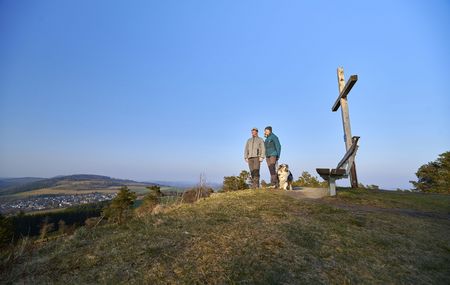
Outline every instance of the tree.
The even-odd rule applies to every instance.
[[[0,215],[0,248],[12,242],[14,234],[14,229],[13,224],[10,218],[6,217],[1,214]]]
[[[148,213],[151,213],[156,206],[160,203],[160,197],[164,196],[164,195],[161,191],[159,186],[155,185],[152,186],[146,187],[146,188],[151,191],[144,197],[142,205],[136,210],[137,214],[140,216],[144,215]]]
[[[327,185],[328,185],[326,181],[320,182],[317,177],[313,176],[308,172],[307,171],[303,171],[301,175],[298,179],[298,180],[293,182],[293,186],[298,187],[327,187]]]
[[[250,177],[250,173],[248,171],[242,170],[239,176],[232,176],[224,177],[223,187],[223,191],[227,192],[228,191],[234,191],[246,189],[249,189],[249,186],[248,181]]]
[[[418,181],[410,181],[417,190],[424,192],[428,192],[445,193],[450,194],[450,150],[439,155],[437,159],[433,161],[421,166],[416,173]]]
[[[105,208],[104,212],[104,216],[116,223],[121,224],[124,222],[126,217],[129,213],[130,208],[134,203],[137,197],[135,192],[130,191],[127,186],[122,186],[120,190],[116,197],[111,201],[110,205]]]
[[[150,191],[149,195],[151,195],[155,197],[161,197],[165,195],[161,192],[161,187],[157,185],[153,185],[151,186],[145,187]]]

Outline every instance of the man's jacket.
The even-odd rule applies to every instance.
[[[275,134],[271,133],[266,139],[264,143],[265,145],[266,154],[265,152],[266,157],[274,156],[278,158],[280,157],[281,153],[281,145],[278,138]]]
[[[245,159],[258,157],[260,158],[264,158],[265,156],[265,148],[263,139],[259,137],[252,137],[247,141],[244,152],[244,157]]]

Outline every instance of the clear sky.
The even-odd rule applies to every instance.
[[[355,73],[360,77],[349,97],[350,115],[353,135],[361,136],[357,165],[360,182],[388,188],[408,188],[417,168],[450,148],[450,2],[445,0],[415,1],[94,1],[26,1],[0,0],[0,177],[34,176],[47,177],[66,174],[87,173],[142,180],[195,181],[202,171],[210,182],[221,182],[224,176],[236,174],[247,167],[243,159],[243,148],[251,128],[272,125],[283,146],[281,162],[289,163],[295,177],[305,170],[315,174],[315,167],[334,167],[345,152],[340,112],[330,112],[338,93],[336,68],[343,65],[347,79]],[[262,167],[263,179],[270,177],[265,163]],[[340,185],[348,185],[348,181],[340,181]]]

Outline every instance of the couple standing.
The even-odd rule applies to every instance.
[[[278,178],[276,170],[276,165],[281,153],[281,145],[277,136],[272,131],[272,126],[267,126],[264,131],[265,141],[258,136],[258,129],[254,127],[251,131],[252,137],[247,142],[245,147],[244,156],[245,160],[249,165],[252,181],[252,188],[259,188],[260,174],[260,166],[265,157],[266,159],[271,177],[271,182],[270,187],[274,188],[278,187]]]

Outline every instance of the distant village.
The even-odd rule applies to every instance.
[[[95,192],[93,193],[83,194],[59,195],[37,196],[33,196],[21,199],[10,201],[4,201],[0,202],[0,213],[5,214],[12,214],[20,212],[29,212],[70,207],[85,204],[94,203],[111,200],[118,194],[114,193],[103,193]]]

